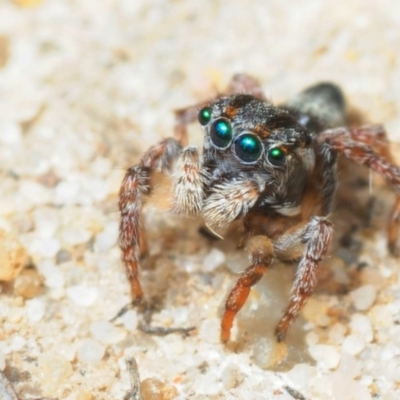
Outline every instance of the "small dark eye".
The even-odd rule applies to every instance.
[[[213,143],[218,147],[223,148],[227,147],[230,143],[232,138],[232,128],[229,122],[224,119],[217,119],[212,125],[210,129],[210,136]]]
[[[239,136],[235,142],[235,150],[238,157],[245,162],[250,163],[257,161],[260,157],[263,149],[260,140],[256,136],[249,134],[244,134]]]
[[[201,109],[198,115],[198,119],[201,125],[207,125],[207,124],[211,119],[211,115],[212,113],[211,108],[207,107]]]
[[[284,164],[285,162],[286,155],[284,151],[280,148],[278,147],[273,148],[269,149],[268,154],[268,160],[272,165],[276,166],[280,166]]]

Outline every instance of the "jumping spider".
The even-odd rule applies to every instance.
[[[244,270],[227,299],[221,325],[221,340],[225,342],[229,340],[234,317],[244,304],[252,286],[258,282],[275,259],[284,260],[298,260],[298,266],[288,306],[275,330],[277,341],[283,340],[289,327],[316,287],[318,265],[324,257],[331,242],[333,228],[329,218],[337,184],[336,173],[337,159],[340,154],[379,173],[392,185],[396,192],[400,193],[400,169],[392,162],[385,130],[380,126],[346,127],[345,102],[341,90],[332,83],[321,83],[307,89],[286,104],[276,107],[265,98],[257,81],[246,75],[235,75],[225,94],[211,101],[176,111],[177,121],[174,138],[168,138],[153,146],[145,153],[139,164],[128,169],[122,183],[119,201],[121,216],[119,241],[134,300],[140,301],[143,295],[138,276],[139,259],[146,247],[145,234],[140,222],[144,194],[151,196],[154,189],[154,177],[160,173],[170,176],[171,199],[163,199],[174,214],[201,215],[210,229],[217,229],[236,221],[241,221],[250,265]],[[187,146],[187,125],[197,119],[204,128],[204,145],[201,154],[195,146]],[[391,252],[395,252],[398,233],[400,208],[400,195],[397,195],[388,230],[388,245]]]

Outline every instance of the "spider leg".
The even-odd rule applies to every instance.
[[[251,265],[245,270],[228,296],[225,306],[225,311],[221,323],[221,340],[226,343],[229,339],[234,317],[244,305],[249,295],[251,287],[255,285],[263,276],[272,262],[274,252],[272,242],[265,236],[254,236],[249,241],[246,247],[250,254],[250,259]]]
[[[397,195],[388,227],[388,247],[392,254],[398,255],[397,243],[399,234],[400,226],[400,168],[394,164],[389,150],[385,132],[381,126],[365,126],[354,130],[350,130],[346,128],[340,128],[324,131],[318,136],[318,140],[337,152],[342,153],[348,158],[360,164],[365,165],[385,178],[393,187],[397,193]]]
[[[352,130],[351,134],[354,139],[372,147],[378,154],[392,164],[395,164],[390,148],[390,144],[386,132],[383,127],[378,125],[378,126],[363,127]],[[388,247],[390,252],[396,256],[400,256],[400,250],[397,245],[400,229],[400,195],[397,195],[392,211],[388,226]]]
[[[175,202],[173,209],[174,213],[189,215],[198,215],[202,209],[204,194],[203,188],[207,180],[206,174],[201,171],[201,158],[196,147],[190,146],[183,150],[178,160],[174,169],[175,182],[175,186],[174,190],[175,194]]]
[[[226,91],[226,94],[230,95],[237,94],[249,94],[260,99],[266,99],[261,85],[259,81],[255,78],[249,75],[243,73],[239,73],[234,75],[231,79]]]
[[[305,304],[307,300],[314,292],[317,282],[317,272],[319,263],[326,253],[332,237],[333,230],[331,224],[326,217],[313,217],[308,223],[305,228],[302,240],[305,244],[305,250],[302,258],[298,266],[296,274],[296,278],[292,288],[292,293],[286,310],[275,331],[276,336],[278,341],[282,341],[285,338],[287,330]]]
[[[145,250],[146,246],[145,236],[140,223],[142,203],[142,196],[151,192],[151,176],[153,171],[159,170],[163,172],[169,170],[173,162],[181,151],[181,147],[177,141],[173,139],[166,139],[156,145],[151,147],[144,155],[139,164],[128,169],[123,180],[120,190],[119,199],[119,209],[121,213],[121,217],[119,231],[119,244],[122,251],[122,258],[125,265],[127,275],[130,283],[132,295],[135,301],[141,302],[143,294],[138,277],[138,267],[141,250]]]

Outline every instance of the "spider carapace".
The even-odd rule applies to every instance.
[[[152,196],[152,178],[155,172],[170,175],[172,182],[169,210],[177,214],[202,216],[207,226],[214,230],[228,225],[234,221],[241,221],[246,249],[249,255],[249,263],[228,296],[221,324],[221,339],[228,342],[234,317],[244,304],[252,286],[259,281],[274,260],[298,260],[297,270],[288,305],[275,331],[277,340],[283,340],[290,325],[316,288],[318,265],[327,252],[334,231],[329,218],[337,184],[336,173],[337,158],[340,154],[381,174],[393,187],[396,192],[400,193],[400,170],[392,161],[385,132],[381,126],[347,127],[344,95],[335,84],[321,83],[307,89],[284,105],[275,106],[265,98],[257,81],[248,75],[235,75],[225,94],[211,101],[176,111],[177,122],[174,137],[163,140],[149,149],[143,156],[139,164],[128,169],[121,186],[119,202],[121,216],[119,241],[134,301],[140,301],[143,295],[138,276],[139,260],[146,243],[140,215],[145,195]],[[395,252],[398,233],[400,206],[400,196],[397,196],[388,230],[388,243],[390,251]],[[201,153],[195,146],[188,146],[187,125],[197,119],[204,129],[204,144]]]

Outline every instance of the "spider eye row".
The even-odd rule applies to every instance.
[[[250,133],[243,133],[234,140],[234,146],[236,154],[241,160],[247,163],[253,163],[259,160],[263,152],[263,145],[257,136]],[[233,135],[231,123],[222,117],[212,122],[210,129],[210,138],[215,146],[221,149],[227,148],[231,144]],[[275,166],[282,166],[285,162],[286,154],[280,147],[273,147],[268,150],[267,157],[269,163]],[[198,117],[200,124],[204,126],[208,124],[211,120],[211,110],[208,106],[200,110]]]

